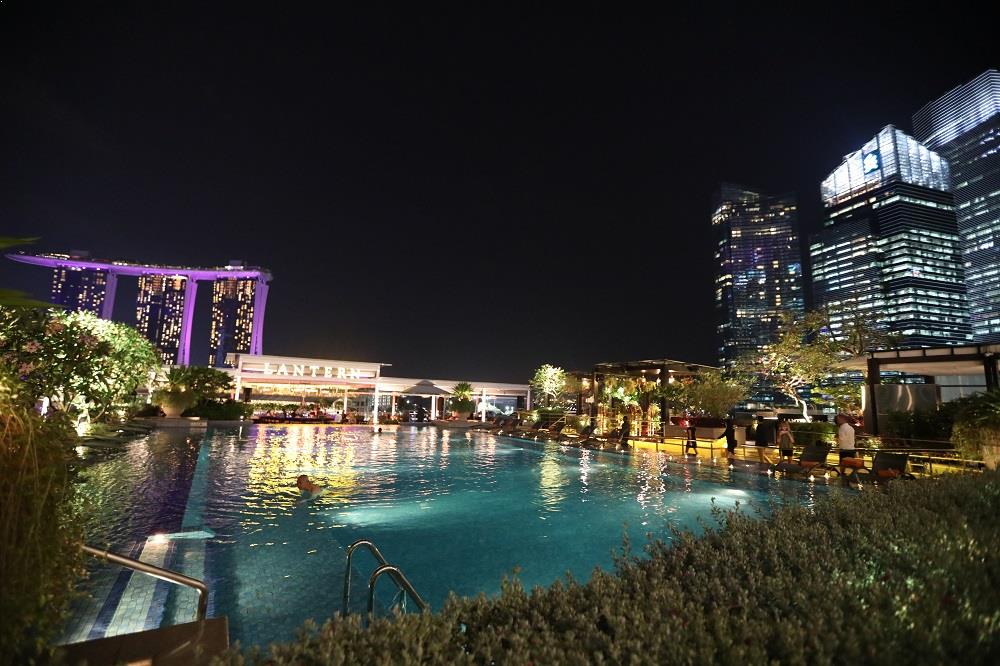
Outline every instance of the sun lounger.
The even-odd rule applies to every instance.
[[[873,460],[871,468],[861,467],[856,469],[855,474],[863,474],[876,483],[887,483],[895,478],[912,479],[916,477],[906,471],[909,454],[877,451]]]
[[[807,445],[800,456],[798,461],[794,463],[782,462],[774,466],[773,470],[793,474],[812,474],[822,469],[828,472],[837,472],[836,467],[828,464],[827,460],[831,447],[828,443],[817,442],[817,443]]]

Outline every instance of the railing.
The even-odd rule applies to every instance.
[[[362,546],[368,549],[379,564],[378,568],[374,571],[369,579],[368,615],[371,616],[374,612],[374,599],[375,585],[379,577],[384,573],[389,573],[398,587],[411,596],[421,611],[429,608],[399,568],[389,564],[373,542],[363,539],[353,542],[346,550],[346,568],[345,572],[341,614],[345,616],[349,614],[351,585],[352,559],[355,550]]]
[[[378,578],[383,574],[388,573],[399,588],[411,596],[421,611],[428,610],[428,606],[420,596],[399,568],[391,565],[383,564],[374,571],[369,579],[369,593],[367,611],[370,618],[374,614],[375,596],[375,589]],[[405,610],[405,596],[403,600]]]
[[[83,544],[82,550],[91,556],[111,562],[167,582],[191,588],[197,591],[198,597],[196,620],[201,621],[207,617],[208,589],[204,582],[189,577],[185,575],[116,554],[106,550],[100,550]]]

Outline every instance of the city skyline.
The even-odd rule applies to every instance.
[[[839,13],[821,34],[794,17],[732,13],[634,15],[595,5],[570,15],[539,7],[528,20],[513,6],[486,17],[460,11],[432,16],[342,11],[306,22],[293,11],[279,18],[250,9],[240,15],[241,30],[220,30],[232,17],[218,9],[168,13],[138,6],[123,15],[101,7],[72,7],[53,16],[22,6],[4,9],[17,29],[0,47],[19,73],[5,82],[2,130],[9,156],[0,211],[8,235],[42,238],[29,252],[87,247],[140,261],[197,264],[235,255],[268,264],[282,280],[269,299],[267,352],[319,357],[392,358],[404,374],[521,379],[542,361],[579,369],[607,359],[672,357],[715,363],[713,231],[705,222],[712,188],[720,181],[745,182],[766,192],[797,191],[801,236],[818,230],[822,211],[817,184],[842,156],[888,123],[907,128],[914,111],[995,64],[985,24],[913,48],[914,26],[887,13],[881,48],[908,58],[878,61],[842,53],[843,38],[880,17]],[[3,264],[0,283],[42,295],[49,281],[27,270]],[[200,315],[193,336],[196,357],[209,358],[212,320]],[[575,331],[559,346],[549,342],[558,331]],[[128,300],[134,285],[120,285],[119,301]],[[210,310],[211,293],[202,293],[198,308]]]

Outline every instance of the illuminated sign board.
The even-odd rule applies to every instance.
[[[862,168],[865,175],[879,170],[881,165],[880,162],[880,157],[879,150],[876,149],[872,151],[862,154]]]
[[[373,380],[379,376],[379,364],[361,363],[346,361],[335,361],[286,357],[240,355],[238,370],[244,380],[267,378],[280,381],[285,380],[312,382],[332,381]]]

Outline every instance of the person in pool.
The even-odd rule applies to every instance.
[[[319,497],[325,492],[325,488],[314,483],[309,479],[308,475],[303,474],[297,477],[296,486],[301,492],[303,496],[299,503],[302,503]]]

